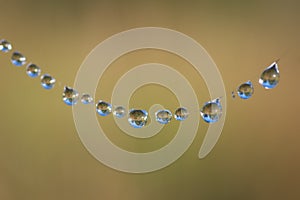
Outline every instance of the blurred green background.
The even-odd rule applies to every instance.
[[[0,0],[0,22],[1,26],[0,37],[11,41],[15,50],[19,50],[31,61],[41,66],[43,72],[52,74],[59,81],[53,90],[47,91],[41,88],[38,79],[32,80],[26,76],[24,68],[16,68],[9,62],[10,54],[0,53],[0,87],[1,95],[0,112],[0,200],[63,199],[77,200],[86,199],[126,199],[130,200],[179,199],[300,199],[299,183],[300,179],[300,141],[298,81],[300,72],[298,51],[300,27],[300,3],[296,1],[239,1],[235,0],[215,1],[74,1]],[[216,63],[222,75],[228,94],[228,111],[222,136],[212,152],[204,160],[199,160],[197,155],[203,140],[207,125],[201,121],[196,139],[190,148],[177,162],[166,168],[156,172],[139,175],[122,173],[106,167],[92,157],[81,143],[74,126],[71,108],[63,104],[61,97],[63,86],[73,84],[76,74],[83,60],[96,45],[113,34],[133,28],[145,26],[155,26],[173,29],[187,34],[203,45]],[[97,96],[109,100],[112,89],[117,80],[128,69],[144,62],[160,62],[171,65],[183,73],[197,91],[200,105],[207,100],[207,90],[201,77],[194,73],[194,69],[176,56],[153,50],[147,50],[124,56],[115,62],[100,81],[101,94],[97,90]],[[111,116],[106,119],[99,119],[114,143],[133,151],[146,151],[156,149],[162,146],[173,137],[172,132],[176,131],[179,123],[173,122],[158,135],[148,141],[135,140],[124,135],[114,126],[108,126],[114,123]],[[148,106],[152,103],[160,103],[174,109],[178,104],[175,97],[168,89],[154,85],[148,85],[137,90],[131,101],[132,105]],[[268,91],[259,86],[257,81],[262,70],[278,58],[281,75],[280,85],[273,90]],[[250,79],[256,84],[254,97],[246,101],[230,98],[230,93],[241,83]]]

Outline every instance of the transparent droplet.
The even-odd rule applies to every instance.
[[[112,111],[112,105],[106,102],[100,100],[96,105],[96,109],[98,114],[101,116],[105,116],[109,115]]]
[[[179,121],[181,121],[185,120],[188,116],[189,114],[186,108],[181,107],[177,109],[176,110],[174,114],[174,118]]]
[[[12,47],[11,43],[4,39],[3,38],[0,42],[0,51],[5,52],[7,52],[11,50],[12,48]]]
[[[254,91],[253,85],[252,85],[251,81],[247,81],[249,82],[242,83],[237,89],[237,93],[240,98],[244,99],[248,99],[253,95]]]
[[[26,68],[26,71],[27,75],[33,78],[38,77],[40,75],[41,71],[40,67],[36,66],[38,65],[33,64],[29,64]]]
[[[79,97],[79,93],[77,91],[70,87],[65,86],[64,89],[63,96],[62,94],[63,100],[67,105],[75,105],[78,101]]]
[[[201,116],[205,122],[209,123],[213,123],[218,121],[221,117],[222,113],[222,107],[219,99],[216,99],[205,103],[201,110],[200,111]]]
[[[24,56],[19,52],[13,52],[12,56],[11,57],[11,62],[16,66],[23,66],[26,62],[26,57]]]
[[[47,74],[43,75],[41,77],[41,84],[44,89],[52,89],[54,86],[56,81],[51,75]]]
[[[91,104],[93,102],[93,98],[88,94],[83,94],[81,97],[81,102],[84,104]]]
[[[156,121],[162,124],[166,124],[170,122],[172,118],[172,113],[168,110],[160,110],[155,113],[156,119]]]
[[[273,63],[263,71],[260,77],[259,82],[263,87],[267,89],[271,89],[277,86],[279,82],[280,78],[280,75],[277,63],[275,62]]]
[[[140,128],[144,127],[147,124],[148,112],[144,110],[131,109],[133,110],[130,110],[129,114],[128,121],[132,127],[136,128]]]
[[[126,111],[124,107],[122,106],[118,106],[114,109],[113,113],[115,117],[120,118],[124,117],[126,113]]]

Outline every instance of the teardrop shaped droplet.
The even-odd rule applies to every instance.
[[[203,107],[201,108],[200,113],[203,120],[208,123],[214,123],[218,121],[221,117],[222,113],[222,107],[219,99],[216,99],[205,103]]]
[[[5,52],[5,53],[10,51],[12,48],[12,47],[11,43],[4,39],[3,38],[0,42],[0,51]]]
[[[181,107],[177,109],[176,110],[174,113],[174,118],[179,121],[183,121],[186,120],[189,114],[187,109],[182,107]]]
[[[45,74],[41,76],[41,84],[43,88],[48,90],[53,88],[55,84],[56,80],[50,75],[49,74]]]
[[[170,122],[172,118],[172,113],[168,110],[160,110],[155,113],[156,119],[156,121],[160,123],[161,124],[166,124]]]
[[[64,103],[66,103],[66,104],[71,106],[76,104],[78,101],[79,97],[79,93],[77,91],[70,87],[66,86],[65,85],[64,90],[63,95],[62,95]]]
[[[83,94],[81,97],[81,102],[84,104],[91,104],[93,101],[93,97],[92,97],[88,94]]]
[[[112,105],[106,102],[100,100],[96,105],[96,109],[97,113],[101,116],[105,116],[109,115],[112,111]]]
[[[11,57],[11,62],[16,66],[23,66],[26,62],[26,57],[19,52],[14,52]]]
[[[253,85],[252,85],[251,81],[246,81],[248,82],[243,83],[237,88],[237,92],[238,96],[242,99],[248,99],[253,95],[254,91]]]
[[[140,128],[144,127],[147,124],[148,112],[144,110],[131,109],[133,110],[130,110],[129,114],[128,121],[131,126],[135,128]]]
[[[280,75],[278,67],[277,62],[275,62],[273,63],[263,71],[260,77],[259,82],[265,89],[271,89],[277,86],[279,82],[280,78]]]
[[[118,118],[123,118],[125,115],[126,111],[124,107],[122,106],[118,106],[114,109],[113,114],[114,116]]]
[[[41,72],[40,66],[39,68],[37,65],[30,63],[32,64],[29,64],[26,68],[26,72],[28,76],[34,78],[39,76]]]

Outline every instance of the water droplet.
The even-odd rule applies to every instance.
[[[114,114],[115,117],[120,118],[124,117],[126,112],[125,108],[122,106],[117,106],[114,110],[113,114]]]
[[[11,50],[12,48],[12,46],[7,40],[3,39],[0,41],[0,51],[5,52],[7,52]]]
[[[253,95],[254,91],[253,85],[252,85],[251,81],[247,81],[249,82],[242,83],[237,89],[237,93],[240,98],[244,99],[248,99]]]
[[[129,115],[128,121],[132,127],[133,126],[135,128],[140,128],[144,127],[147,124],[148,112],[144,110],[131,109],[133,110],[130,110]]]
[[[200,111],[201,116],[205,122],[209,123],[213,123],[218,121],[221,117],[222,113],[222,107],[219,99],[216,99],[205,103],[201,110]]]
[[[93,102],[93,98],[88,94],[83,94],[81,97],[81,102],[84,104],[91,104]]]
[[[43,75],[41,77],[41,84],[44,89],[52,89],[54,86],[56,81],[51,75],[47,74]]]
[[[109,115],[112,111],[112,105],[106,102],[100,100],[96,105],[96,109],[98,114],[101,116],[105,116]]]
[[[189,114],[186,108],[181,107],[177,109],[176,110],[174,114],[174,118],[179,121],[181,121],[185,120],[188,116]]]
[[[26,57],[24,56],[19,52],[14,52],[11,57],[11,62],[16,66],[23,66],[26,62]]]
[[[277,63],[275,62],[273,63],[263,71],[260,77],[259,82],[263,87],[267,89],[271,89],[277,86],[279,82],[280,78],[280,75]]]
[[[162,124],[166,124],[170,122],[172,118],[172,113],[168,110],[160,110],[155,113],[156,119],[156,121]]]
[[[77,91],[70,87],[65,86],[64,89],[63,96],[62,94],[63,100],[67,105],[75,105],[77,102],[79,98],[79,93]]]
[[[41,71],[40,67],[36,66],[38,65],[33,64],[29,64],[26,69],[26,71],[27,75],[33,78],[38,77],[40,75]]]
[[[233,90],[231,93],[232,98],[235,99],[236,97],[235,92]]]

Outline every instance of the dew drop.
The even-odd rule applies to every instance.
[[[48,90],[53,88],[55,84],[56,80],[50,75],[48,74],[44,74],[46,75],[42,75],[41,78],[41,84],[43,88]]]
[[[160,110],[155,113],[156,119],[156,121],[160,123],[161,124],[166,124],[170,122],[172,118],[172,113],[168,110]]]
[[[133,110],[130,110],[129,114],[128,121],[131,126],[135,128],[140,128],[144,127],[147,124],[148,112],[144,110],[131,109]]]
[[[93,98],[88,94],[83,94],[81,97],[81,102],[84,104],[91,104],[93,102]]]
[[[122,106],[118,106],[114,109],[113,114],[114,116],[118,118],[123,118],[125,115],[126,111],[124,107]]]
[[[26,72],[28,76],[34,78],[39,76],[41,72],[40,66],[39,68],[37,65],[33,64],[29,64],[26,68]]]
[[[236,95],[234,91],[233,92],[232,90],[231,95],[234,100],[236,97]]]
[[[26,62],[26,57],[24,56],[19,52],[14,52],[11,57],[11,62],[16,66],[23,66]]]
[[[189,114],[186,108],[181,107],[177,109],[176,110],[174,114],[174,118],[179,121],[183,121],[183,120],[187,119],[187,118]]]
[[[253,85],[252,85],[251,81],[246,81],[248,82],[243,83],[237,88],[237,92],[238,96],[242,99],[248,99],[253,95],[254,91]]]
[[[203,120],[208,123],[214,123],[218,121],[221,117],[222,113],[222,107],[219,99],[216,99],[205,103],[203,107],[201,108],[200,113]]]
[[[66,104],[71,106],[76,104],[78,101],[79,97],[79,93],[77,91],[70,87],[66,86],[65,85],[64,90],[63,95],[62,95],[64,103],[66,103]]]
[[[112,111],[112,105],[106,102],[100,100],[96,105],[96,109],[98,114],[101,116],[105,116],[109,115]]]
[[[271,89],[277,86],[279,82],[280,78],[280,75],[277,63],[275,62],[273,63],[263,71],[260,77],[259,82],[265,89]]]
[[[11,43],[4,39],[3,38],[0,42],[0,51],[5,52],[5,53],[11,50],[12,48],[12,47]]]

